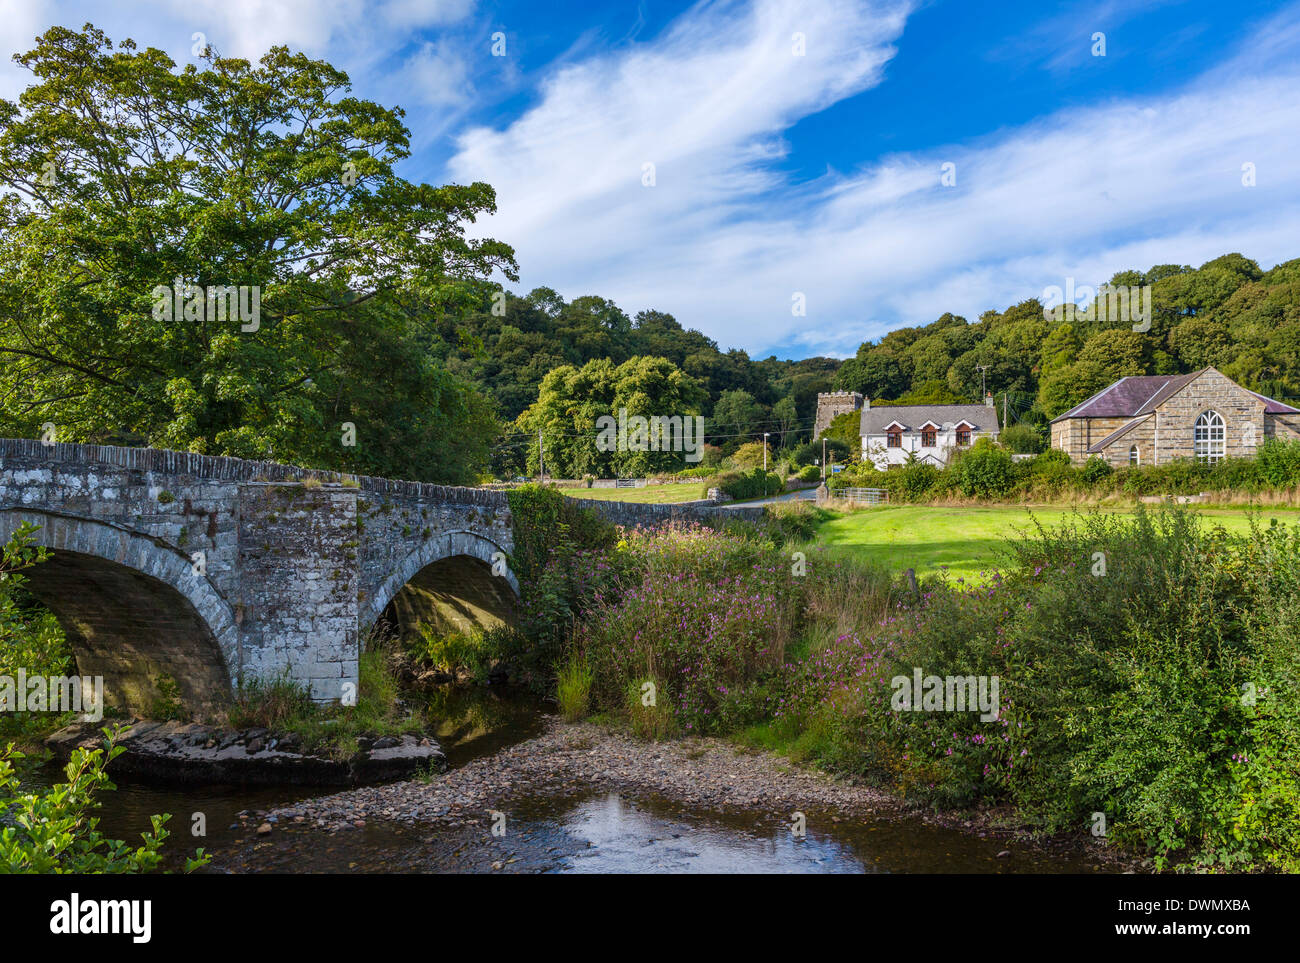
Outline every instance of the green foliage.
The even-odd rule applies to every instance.
[[[21,668],[28,674],[48,677],[67,675],[72,665],[71,651],[56,617],[31,597],[24,587],[26,580],[24,572],[48,558],[48,550],[35,544],[34,534],[39,527],[23,522],[0,550],[0,676],[15,678]],[[65,722],[64,715],[54,716],[46,713],[4,711],[0,716],[0,738],[30,739],[58,728]]]
[[[529,642],[518,667],[525,681],[536,688],[546,687],[561,644],[580,613],[607,588],[614,575],[605,557],[617,539],[617,528],[594,513],[580,507],[556,489],[527,484],[508,493],[515,547],[509,563],[520,584],[521,602],[520,631]]]
[[[521,433],[533,442],[528,449],[526,464],[529,474],[537,473],[539,461],[535,440],[540,429],[543,437],[547,475],[569,478],[590,474],[599,477],[640,477],[694,467],[684,459],[686,452],[669,450],[682,422],[667,427],[659,445],[647,434],[638,440],[629,424],[625,440],[616,436],[621,412],[625,411],[627,418],[683,418],[700,413],[704,395],[702,385],[664,358],[633,357],[619,365],[608,359],[593,360],[579,368],[567,364],[550,370],[542,380],[537,400],[516,420]],[[615,428],[603,435],[601,418],[612,418]]]
[[[227,710],[227,721],[236,729],[259,727],[274,730],[293,730],[301,720],[314,714],[315,706],[306,688],[283,675],[266,679],[252,678],[241,681]]]
[[[1006,497],[1012,490],[1014,480],[1012,459],[1006,450],[988,443],[989,439],[981,437],[972,448],[962,454],[953,467],[960,491],[968,497],[995,499]]]
[[[105,837],[98,829],[99,819],[92,814],[100,804],[96,794],[115,788],[104,769],[107,763],[124,749],[114,745],[115,734],[107,731],[104,749],[75,749],[65,770],[68,782],[55,785],[43,793],[21,794],[11,760],[22,757],[9,747],[0,752],[0,864],[2,873],[97,874],[124,874],[150,872],[157,869],[163,857],[160,848],[170,834],[164,827],[170,815],[153,815],[151,832],[142,834],[142,845],[132,849],[126,842]],[[185,864],[186,873],[206,865],[211,858],[200,849]]]
[[[1017,423],[1003,428],[999,434],[999,442],[1015,453],[1030,454],[1036,454],[1042,452],[1045,446],[1043,435],[1029,425]]]
[[[153,681],[157,694],[149,709],[149,718],[160,721],[189,719],[189,713],[180,698],[180,689],[177,680],[168,673],[163,673]]]
[[[747,472],[731,472],[717,476],[709,487],[718,487],[727,495],[737,500],[780,494],[784,489],[784,481],[773,472],[764,472],[760,466]]]
[[[1081,479],[1087,484],[1094,484],[1111,475],[1113,471],[1112,467],[1106,460],[1094,455],[1087,460],[1081,470]]]
[[[304,751],[317,751],[335,759],[350,759],[359,752],[358,737],[422,733],[425,724],[401,699],[396,653],[388,641],[373,637],[366,641],[359,660],[359,674],[355,705],[313,702],[308,688],[284,676],[262,680],[250,679],[242,681],[227,713],[230,724],[239,729],[257,727],[298,735]]]
[[[596,706],[615,713],[626,713],[645,734],[663,734],[663,719],[642,702],[645,682],[654,682],[655,709],[670,713],[676,727],[689,734],[727,731],[757,721],[766,709],[764,679],[782,664],[787,644],[793,639],[800,619],[802,581],[790,577],[789,557],[772,543],[696,525],[671,525],[652,531],[625,532],[618,548],[619,589],[591,607],[579,626],[577,640],[594,674],[593,695]]]
[[[1093,813],[1105,813],[1110,841],[1155,853],[1159,865],[1181,861],[1218,869],[1272,868],[1292,873],[1300,868],[1300,662],[1294,642],[1300,623],[1300,529],[1255,525],[1246,537],[1202,527],[1183,510],[1153,516],[1141,511],[1130,519],[1093,513],[1049,530],[1039,525],[1011,543],[1008,569],[975,589],[957,583],[924,585],[916,603],[905,595],[888,618],[853,617],[853,593],[835,592],[827,607],[809,606],[814,623],[837,627],[839,635],[794,664],[783,694],[791,730],[817,733],[808,750],[823,763],[941,804],[1010,803],[1049,830],[1083,832],[1092,826]],[[892,678],[910,677],[915,666],[927,675],[999,677],[999,719],[983,722],[977,713],[891,711]]]
[[[662,680],[653,677],[642,680],[636,679],[629,680],[625,695],[624,706],[633,734],[638,738],[648,741],[660,741],[678,734],[680,730],[673,715],[671,694]]]
[[[817,465],[807,465],[798,471],[797,477],[800,482],[806,483],[810,483],[819,481],[821,477],[821,467]]]
[[[772,453],[762,441],[743,444],[731,455],[731,462],[734,467],[743,471],[751,471],[756,468],[761,470],[765,464],[772,468],[775,464]]]
[[[589,711],[591,691],[594,675],[585,658],[576,650],[571,653],[568,661],[561,665],[557,675],[557,698],[561,715],[568,721],[578,721],[586,717]]]
[[[346,471],[446,482],[470,482],[484,463],[494,422],[487,403],[431,356],[433,316],[455,315],[484,295],[495,270],[514,278],[513,252],[499,241],[468,239],[464,225],[495,209],[495,193],[486,183],[441,187],[407,182],[393,172],[410,148],[400,111],[349,96],[349,78],[329,64],[274,46],[257,64],[207,53],[182,70],[159,50],[113,43],[89,25],[81,33],[54,26],[17,62],[36,78],[16,103],[0,100],[0,395],[6,399],[4,419],[25,433],[53,421],[63,441],[104,441],[296,462]],[[261,292],[255,331],[249,318],[220,316],[208,289],[243,286],[246,309]],[[339,444],[344,421],[356,425],[356,446]],[[173,287],[190,303],[187,316],[174,316]]]
[[[829,440],[839,442],[841,447],[833,458],[839,461],[861,461],[861,414],[857,412],[846,412],[835,417],[822,435]],[[828,450],[827,459],[832,459],[832,454]]]

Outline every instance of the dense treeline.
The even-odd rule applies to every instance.
[[[1212,365],[1244,386],[1280,398],[1300,397],[1300,260],[1287,261],[1264,273],[1256,262],[1234,252],[1198,267],[1159,264],[1148,271],[1127,270],[1111,277],[1110,285],[1151,289],[1150,330],[1134,332],[1131,320],[1113,315],[1047,318],[1041,300],[1029,299],[1002,311],[988,310],[974,323],[948,313],[926,326],[895,329],[876,342],[866,343],[837,370],[835,388],[859,391],[873,399],[895,399],[908,392],[931,400],[978,401],[983,367],[988,390],[999,398],[1007,392],[1012,406],[1029,422],[1049,420],[1122,376],[1185,373]]]
[[[697,382],[705,393],[704,414],[714,415],[714,407],[727,393],[742,392],[748,397],[731,399],[747,403],[754,423],[762,422],[781,399],[791,397],[801,416],[812,417],[818,392],[828,390],[840,363],[828,357],[785,362],[772,357],[755,362],[742,350],[725,350],[697,330],[684,328],[672,315],[654,310],[641,311],[631,318],[613,302],[597,296],[582,296],[567,302],[550,288],[538,288],[522,297],[507,292],[503,301],[489,299],[466,316],[443,320],[437,350],[451,371],[483,387],[497,403],[504,418],[513,420],[538,399],[538,390],[545,376],[559,365],[581,367],[592,360],[609,360],[618,366],[638,355],[666,359]]]

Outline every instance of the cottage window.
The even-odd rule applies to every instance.
[[[931,448],[936,446],[936,431],[932,428],[924,428],[921,432],[921,443],[922,447]]]
[[[971,441],[971,432],[969,428],[965,427],[958,427],[956,430],[956,444],[959,446],[968,446]]]
[[[1225,422],[1217,412],[1212,410],[1202,413],[1197,419],[1194,429],[1194,454],[1198,461],[1213,464],[1225,458]]]
[[[902,448],[902,438],[900,429],[889,429],[887,432],[887,448]]]
[[[1138,446],[1135,445],[1130,448],[1129,457],[1129,464],[1135,466],[1140,465],[1140,454]]]

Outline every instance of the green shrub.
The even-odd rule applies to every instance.
[[[104,749],[75,749],[65,769],[67,781],[41,793],[20,793],[12,761],[20,755],[9,746],[0,751],[0,843],[0,872],[56,874],[121,874],[149,872],[158,868],[162,858],[161,847],[170,834],[164,827],[169,814],[151,816],[151,831],[142,834],[142,844],[134,848],[122,841],[110,839],[98,830],[99,819],[92,814],[100,805],[96,794],[115,789],[105,770],[106,764],[125,749],[114,744],[115,733],[107,733]],[[206,865],[210,859],[201,848],[185,864],[186,873]]]
[[[998,435],[999,442],[1013,452],[1023,454],[1037,454],[1044,450],[1045,445],[1042,433],[1028,425],[1020,423],[1005,427]]]
[[[805,483],[810,483],[819,481],[821,477],[821,468],[817,465],[807,465],[799,471],[797,476],[799,481]]]
[[[652,531],[626,532],[618,553],[627,557],[618,566],[625,573],[619,596],[603,600],[588,611],[578,630],[578,641],[594,673],[593,696],[596,706],[620,713],[628,712],[628,688],[654,679],[660,691],[673,693],[671,703],[662,695],[658,706],[670,712],[680,730],[692,734],[721,731],[760,711],[751,689],[782,664],[786,645],[796,636],[803,580],[791,578],[789,557],[771,542],[699,526],[675,524]]]
[[[1275,488],[1286,488],[1300,485],[1300,440],[1287,441],[1272,439],[1259,446],[1256,456],[1257,477],[1264,486]]]
[[[1110,476],[1114,469],[1108,462],[1095,455],[1088,458],[1081,471],[1080,476],[1083,482],[1089,485],[1094,485]]]
[[[189,712],[180,698],[179,682],[169,673],[161,673],[154,682],[157,693],[149,709],[150,718],[160,721],[181,721],[189,718]]]
[[[735,473],[719,476],[714,487],[719,487],[726,494],[736,500],[746,499],[778,494],[784,490],[784,482],[776,475],[769,472],[765,473],[760,467],[745,473]]]
[[[964,451],[954,464],[958,486],[961,492],[968,497],[987,498],[1002,498],[1010,494],[1014,486],[1012,459],[1006,450],[991,444],[987,438],[981,438],[971,449]]]

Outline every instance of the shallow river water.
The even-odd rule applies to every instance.
[[[1087,859],[1049,856],[1004,840],[987,839],[909,818],[846,819],[829,812],[807,812],[807,833],[798,839],[788,827],[751,814],[718,813],[651,796],[633,798],[605,791],[563,795],[526,795],[512,802],[509,825],[503,836],[493,836],[488,825],[454,827],[410,826],[371,820],[363,828],[335,833],[294,825],[279,825],[269,836],[258,836],[237,818],[243,810],[267,810],[331,790],[161,787],[118,781],[118,790],[103,795],[102,826],[109,835],[134,841],[148,826],[151,813],[172,813],[167,849],[175,854],[202,846],[214,856],[209,872],[341,872],[796,873],[963,872],[967,873],[1094,872],[1100,869]],[[532,700],[472,692],[449,694],[435,705],[438,736],[452,768],[537,734],[543,725],[542,709]],[[199,839],[190,834],[195,812],[204,814],[207,835]],[[61,777],[59,768],[48,765],[38,777],[47,784]]]

